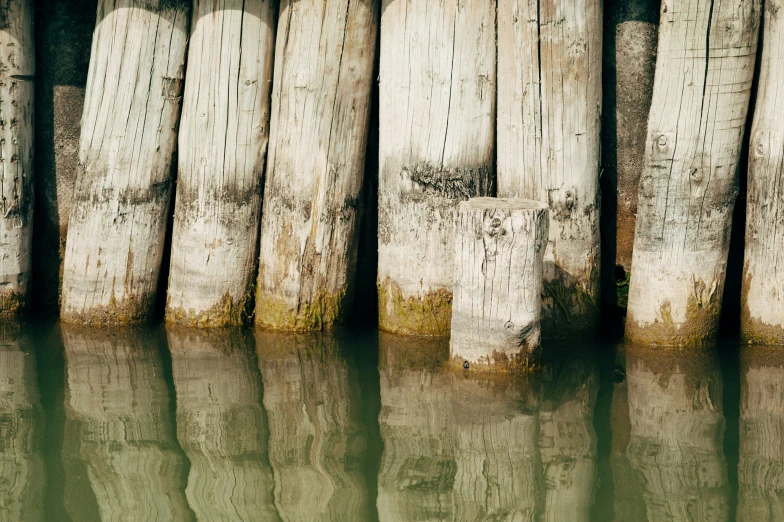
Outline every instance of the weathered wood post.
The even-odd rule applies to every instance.
[[[267,414],[269,430],[269,459],[275,478],[275,504],[282,520],[311,520],[318,521],[370,519],[374,500],[356,463],[366,458],[367,434],[362,418],[357,371],[345,362],[338,339],[330,334],[318,333],[296,335],[257,331],[255,339],[263,385],[263,404]]]
[[[524,2],[517,0],[498,0],[498,149],[497,156],[498,196],[534,199],[549,203],[550,210],[549,242],[544,263],[543,333],[544,337],[560,337],[593,332],[599,324],[599,178],[601,90],[602,17],[600,0]]]
[[[64,265],[61,317],[66,322],[95,323],[126,323],[146,320],[153,313],[172,187],[172,164],[179,118],[190,7],[185,0],[101,0],[98,6],[80,140],[80,167],[75,192],[76,198],[70,218]]]
[[[2,324],[0,328],[0,416],[3,420],[3,441],[0,445],[0,497],[3,505],[0,515],[4,521],[44,521],[44,501],[47,475],[43,456],[45,419],[38,386],[38,375],[31,341],[16,324]]]
[[[778,12],[784,5],[781,0],[767,0],[764,5],[764,43],[761,57],[759,82],[749,148],[745,246],[742,295],[741,335],[745,341],[766,344],[784,344],[784,280],[781,275],[784,265],[780,252],[784,251],[784,238],[781,232],[784,228],[784,189],[780,182],[784,169],[784,122],[780,116],[784,108],[784,21]]]
[[[455,264],[450,349],[452,361],[462,366],[467,362],[472,369],[511,368],[528,368],[530,364],[535,364],[540,357],[542,273],[544,251],[547,244],[549,220],[547,204],[533,200],[490,198],[473,198],[459,204],[456,221],[455,242]]]
[[[779,348],[748,347],[742,349],[740,357],[741,366],[740,436],[738,471],[739,490],[737,520],[744,522],[781,520],[784,516],[784,454],[781,443],[784,426],[784,359]]]
[[[645,155],[645,166],[640,180],[637,219],[626,325],[627,339],[638,343],[682,346],[700,344],[714,338],[717,332],[727,262],[731,221],[738,185],[738,161],[744,133],[757,44],[761,1],[751,0],[739,3],[723,0],[712,2],[664,0],[661,5],[657,62]]]
[[[0,5],[0,55],[0,211],[0,297],[0,315],[13,315],[26,308],[32,273],[31,251],[32,245],[33,205],[33,140],[35,53],[33,26],[33,0],[1,0]]]
[[[250,317],[252,311],[258,231],[261,208],[261,187],[269,129],[269,100],[273,58],[275,10],[270,0],[247,2],[236,0],[221,2],[198,0],[194,2],[194,12],[179,138],[177,188],[166,316],[167,321],[195,326],[220,326],[241,324]]]
[[[33,304],[38,310],[59,311],[61,284],[69,216],[73,205],[75,183],[79,164],[79,145],[80,121],[83,111],[97,0],[42,0],[37,3],[35,22],[37,51],[35,103],[35,196],[33,258]]]
[[[172,374],[177,400],[177,438],[190,462],[190,467],[185,495],[198,520],[280,520],[273,499],[273,473],[268,461],[266,416],[261,407],[261,377],[253,347],[253,337],[247,332],[235,329],[223,329],[208,332],[178,327],[166,327],[172,361]]]
[[[358,208],[363,179],[378,21],[379,0],[341,1],[336,2],[284,0],[281,4],[272,106],[270,160],[265,183],[256,314],[256,324],[268,328],[292,330],[322,329],[344,321],[353,297],[353,284],[356,268],[359,229]]]
[[[683,513],[689,513],[693,520],[729,521],[729,486],[723,444],[725,421],[722,408],[722,376],[715,353],[666,351],[640,346],[627,346],[627,364],[626,368],[631,432],[627,455],[643,486],[648,520],[683,520]]]
[[[187,462],[176,442],[172,402],[166,382],[160,347],[155,336],[145,331],[130,329],[90,330],[64,324],[63,330],[66,364],[65,413],[66,418],[63,460],[70,458],[80,460],[84,467],[82,476],[67,477],[68,481],[81,480],[92,489],[92,500],[102,520],[188,520],[191,513],[184,494]],[[81,491],[81,505],[88,502],[88,491]]]
[[[496,0],[449,0],[442,2],[411,2],[407,0],[383,0],[381,30],[379,165],[379,324],[382,329],[398,333],[448,336],[450,329],[454,256],[454,218],[458,202],[472,197],[493,195],[493,159],[496,73],[495,32]]]

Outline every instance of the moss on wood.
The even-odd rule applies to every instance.
[[[401,288],[388,278],[378,284],[379,306],[379,328],[388,332],[411,335],[438,336],[446,337],[450,334],[452,306],[452,292],[442,289],[429,292],[419,296],[404,297]]]
[[[335,327],[343,323],[347,314],[347,288],[343,287],[340,291],[332,293],[321,289],[314,297],[311,302],[292,307],[285,301],[275,296],[264,293],[259,290],[256,306],[255,322],[258,327],[275,330],[300,331],[321,330]]]
[[[250,320],[252,313],[252,295],[248,291],[236,304],[227,291],[220,301],[207,310],[198,312],[193,309],[173,308],[167,306],[166,319],[167,323],[185,326],[208,328],[243,325]]]
[[[155,298],[154,294],[135,296],[124,297],[122,304],[118,304],[114,296],[111,297],[109,305],[92,307],[88,310],[83,312],[61,312],[61,321],[65,323],[85,325],[116,326],[144,323],[152,319],[155,307]]]
[[[27,300],[24,295],[13,291],[9,291],[0,293],[0,316],[15,316],[26,310],[27,306]]]
[[[741,296],[741,341],[748,344],[763,345],[784,345],[784,326],[767,324],[758,319],[752,318],[747,301],[747,296],[751,285],[752,275],[747,272],[742,285]]]

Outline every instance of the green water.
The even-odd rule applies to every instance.
[[[438,342],[396,337],[372,331],[349,331],[326,335],[277,335],[244,329],[203,332],[159,327],[101,332],[38,323],[0,326],[0,520],[93,521],[235,520],[336,521],[544,520],[549,521],[784,520],[784,351],[726,345],[707,352],[666,352],[585,342],[547,347],[546,368],[537,377],[510,379],[474,376],[441,368],[448,347]]]

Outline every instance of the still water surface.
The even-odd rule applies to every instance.
[[[535,377],[511,379],[475,376],[443,369],[447,345],[364,330],[315,335],[280,335],[243,329],[202,332],[161,326],[100,332],[45,323],[0,326],[0,520],[93,521],[235,520],[342,521],[543,520],[547,521],[784,520],[784,351],[726,345],[711,351],[665,352],[621,346],[579,343],[549,347],[545,371]]]

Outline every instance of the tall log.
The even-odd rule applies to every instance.
[[[418,2],[406,0],[382,0],[380,77],[379,186],[379,322],[382,329],[397,333],[448,336],[450,331],[454,253],[454,218],[458,203],[472,197],[493,195],[493,155],[496,75],[495,36],[496,2],[486,0]]]
[[[359,232],[358,210],[363,179],[378,21],[379,0],[324,2],[320,0],[284,0],[281,4],[273,90],[270,159],[265,186],[256,313],[256,324],[269,328],[291,330],[320,329],[344,322],[353,299]]]
[[[29,0],[14,1],[5,0],[0,3],[0,46],[4,51],[0,58],[0,146],[0,249],[0,315],[15,315],[27,306],[32,273],[33,182],[33,140],[35,53],[33,26],[33,2]]]
[[[722,442],[725,422],[722,410],[722,378],[715,352],[687,352],[665,351],[645,347],[627,346],[627,363],[626,367],[631,434],[627,454],[643,485],[648,521],[664,520],[685,521],[700,520],[729,521],[729,486]]]
[[[244,323],[252,313],[258,231],[261,208],[261,187],[269,129],[269,100],[275,27],[273,6],[270,0],[247,2],[240,0],[223,0],[219,2],[200,0],[194,2],[193,20],[179,140],[177,191],[166,316],[169,322],[202,326],[221,326]]]
[[[47,311],[59,311],[62,274],[69,215],[73,205],[75,183],[78,171],[80,122],[83,110],[97,0],[39,0],[35,20],[37,54],[35,104],[35,195],[34,228],[36,240],[33,244],[33,294],[34,306]]]
[[[784,433],[784,358],[778,349],[763,347],[748,347],[741,350],[740,446],[739,451],[738,480],[739,486],[737,520],[741,522],[771,522],[784,519],[784,448],[781,443]]]
[[[784,23],[778,10],[784,5],[780,0],[769,0],[764,3],[764,43],[761,57],[759,81],[750,140],[748,173],[745,246],[742,295],[741,334],[745,341],[764,344],[784,344],[784,281],[779,274],[784,265],[780,258],[784,243],[780,233],[784,228],[784,216],[782,212],[784,192],[780,182],[784,167],[784,123],[779,116],[784,108],[784,71],[781,64],[784,59]]]
[[[498,196],[534,199],[548,203],[550,208],[549,244],[545,252],[543,306],[543,336],[558,337],[591,332],[599,325],[599,180],[601,89],[602,16],[601,0],[524,2],[520,0],[499,0],[498,11]]]
[[[660,0],[615,0],[604,3],[604,10],[607,14],[604,50],[602,140],[602,224],[603,265],[609,269],[602,272],[602,297],[604,302],[625,309],[627,305],[637,209],[639,179],[644,167],[645,146],[649,112],[652,98],[658,36]],[[605,256],[613,252],[615,256],[609,260]]]
[[[739,3],[727,0],[673,2],[666,0],[662,2],[655,81],[646,142],[645,163],[639,186],[638,217],[636,227],[626,326],[627,338],[638,343],[685,346],[706,343],[716,336],[727,265],[731,220],[738,187],[738,163],[745,127],[757,45],[761,2],[754,0]]]
[[[183,0],[100,0],[91,57],[81,133],[76,198],[70,218],[64,265],[61,317],[64,321],[86,323],[128,323],[148,319],[154,311],[172,184],[172,166],[180,108],[188,31],[189,4]]]
[[[189,520],[193,515],[186,501],[184,492],[187,461],[177,443],[172,415],[173,405],[164,376],[160,346],[149,333],[135,330],[104,330],[100,332],[63,325],[63,338],[66,356],[66,433],[73,433],[70,449],[77,454],[71,457],[64,448],[64,458],[80,459],[83,463],[101,520]]]
[[[571,356],[563,359],[555,357],[548,361],[548,371],[543,377],[544,382],[539,405],[539,426],[538,443],[544,476],[545,492],[543,521],[554,522],[563,520],[588,522],[596,488],[596,451],[597,439],[593,424],[593,415],[599,386],[597,369],[594,361],[584,357]]]
[[[256,345],[264,387],[263,401],[269,425],[269,458],[275,478],[275,504],[283,521],[364,521],[372,518],[372,498],[361,468],[355,464],[366,459],[367,434],[362,417],[357,371],[347,364],[340,352],[341,342],[330,335],[283,335],[258,331],[256,335]]]
[[[190,462],[186,497],[198,520],[208,521],[227,520],[280,520],[273,500],[273,475],[268,461],[266,420],[261,405],[261,378],[250,334],[237,330],[220,330],[212,332],[201,332],[168,326],[167,333],[172,360],[172,371],[177,400],[177,436]]]
[[[4,521],[44,521],[44,499],[46,476],[43,454],[43,430],[44,416],[38,388],[37,370],[30,340],[16,324],[5,324],[0,327],[0,500],[0,518]]]
[[[451,358],[461,366],[466,362],[478,369],[526,369],[540,360],[542,272],[544,250],[547,243],[549,218],[546,204],[531,200],[496,198],[473,198],[459,204],[456,218],[454,294],[450,344]]]

